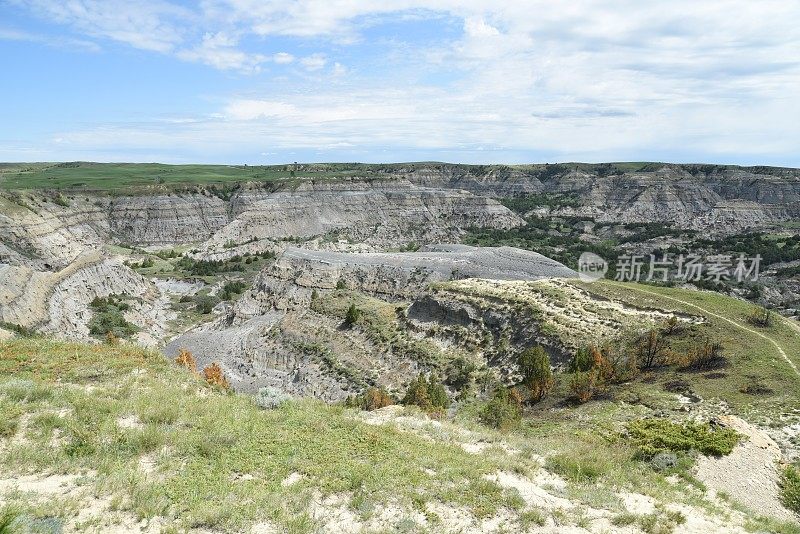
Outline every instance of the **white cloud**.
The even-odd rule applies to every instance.
[[[246,72],[257,72],[261,64],[269,59],[261,54],[248,54],[236,48],[237,40],[223,32],[205,34],[200,45],[192,49],[179,51],[177,54],[179,58],[191,61],[199,61],[221,70],[236,70]]]
[[[287,64],[292,63],[295,59],[294,55],[284,52],[281,52],[274,54],[272,58],[275,63],[280,64]]]
[[[500,33],[498,29],[486,23],[483,19],[474,17],[466,17],[464,24],[464,30],[467,35],[471,37],[489,37],[499,35]]]
[[[150,0],[139,2],[131,2],[123,0],[8,0],[13,4],[24,5],[30,8],[33,12],[62,24],[66,24],[89,36],[106,38],[125,43],[137,48],[159,52],[170,52],[179,42],[187,24],[191,24],[193,16],[189,10],[170,3],[157,0]]]
[[[13,41],[22,41],[43,44],[47,46],[58,48],[68,48],[81,51],[96,52],[101,50],[100,46],[93,42],[87,40],[56,36],[55,37],[28,32],[11,28],[0,28],[0,40]]]
[[[261,100],[237,100],[227,105],[225,109],[225,116],[232,120],[245,121],[263,118],[276,118],[274,117],[288,118],[296,115],[297,111],[294,105],[282,102],[276,102]]]
[[[302,64],[304,68],[310,71],[315,71],[324,68],[327,63],[327,59],[324,54],[316,53],[309,56],[300,59],[300,63]]]

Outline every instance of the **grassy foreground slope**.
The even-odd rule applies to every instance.
[[[637,458],[637,447],[621,433],[625,422],[651,413],[641,404],[596,402],[531,418],[516,432],[502,434],[477,425],[471,413],[481,405],[466,406],[455,423],[432,421],[400,406],[362,413],[308,400],[291,401],[274,410],[261,410],[250,397],[232,394],[213,387],[159,355],[130,345],[86,345],[31,338],[0,342],[0,532],[69,531],[181,532],[197,529],[202,532],[338,532],[357,523],[370,532],[538,531],[540,527],[607,532],[626,526],[629,532],[671,532],[681,525],[698,532],[764,531],[798,532],[792,524],[780,524],[708,498],[704,487],[690,474],[691,456],[664,472]]]
[[[297,532],[314,530],[316,523],[308,511],[326,496],[347,493],[355,512],[367,516],[377,503],[397,502],[411,510],[431,500],[468,510],[477,517],[492,516],[500,510],[516,515],[524,511],[518,495],[483,477],[501,469],[527,470],[531,466],[523,460],[510,461],[471,454],[454,445],[436,444],[413,434],[367,424],[347,415],[343,409],[312,401],[293,401],[276,410],[260,410],[250,398],[217,390],[156,354],[130,346],[82,345],[34,339],[0,343],[0,490],[21,486],[0,500],[2,515],[78,528],[103,528],[104,522],[130,523],[156,518],[160,527],[182,529],[197,527],[239,531],[262,521]],[[50,484],[74,486],[42,502],[25,493]],[[82,489],[99,498],[100,513],[89,515]]]

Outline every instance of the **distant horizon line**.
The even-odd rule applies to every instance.
[[[429,160],[389,161],[376,162],[358,161],[289,161],[278,163],[222,163],[208,162],[174,163],[155,161],[103,161],[81,160],[65,160],[61,161],[0,161],[0,165],[56,165],[70,163],[96,165],[159,165],[176,167],[187,166],[250,167],[277,167],[291,165],[415,165],[430,164],[471,167],[492,166],[518,167],[536,165],[648,165],[652,164],[681,166],[692,165],[706,165],[720,167],[737,167],[741,168],[764,167],[779,169],[800,169],[799,167],[771,164],[751,164],[692,161],[621,160],[617,161],[564,161],[542,162],[512,163],[497,162],[489,163],[464,163],[448,161]]]

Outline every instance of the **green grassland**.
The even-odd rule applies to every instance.
[[[263,166],[231,165],[172,165],[152,163],[104,163],[77,162],[71,163],[0,164],[0,189],[63,189],[112,190],[120,188],[138,188],[158,186],[224,185],[240,182],[276,182],[303,179],[320,179],[343,178],[360,172],[337,166],[314,167],[293,171],[293,165]]]
[[[706,399],[716,398],[724,400],[739,414],[756,422],[780,425],[780,414],[789,414],[800,408],[800,376],[778,350],[779,346],[795,366],[800,365],[800,330],[792,326],[791,320],[778,317],[770,327],[758,327],[748,324],[747,318],[754,308],[753,304],[710,291],[700,291],[607,281],[578,284],[593,294],[627,303],[645,309],[661,309],[705,317],[705,322],[697,327],[696,331],[673,341],[673,349],[679,351],[684,348],[682,344],[699,337],[708,337],[722,343],[726,364],[713,372],[680,372],[669,367],[656,373],[658,384],[677,379],[687,381],[695,393]],[[755,382],[764,386],[771,392],[761,395],[743,393],[743,388]]]
[[[250,397],[231,394],[214,388],[155,353],[131,346],[83,345],[35,339],[22,339],[0,344],[0,396],[3,439],[22,431],[24,439],[0,448],[0,463],[3,477],[28,473],[82,474],[93,493],[114,497],[114,510],[128,512],[138,519],[165,518],[170,529],[209,528],[238,531],[258,521],[269,521],[293,532],[314,531],[315,521],[307,514],[310,499],[344,492],[352,494],[357,513],[368,517],[376,504],[397,501],[414,510],[430,499],[466,508],[482,518],[504,508],[517,515],[525,511],[519,496],[482,477],[503,468],[524,472],[535,467],[535,462],[471,455],[455,445],[435,444],[415,435],[362,423],[342,409],[315,401],[293,401],[271,412],[259,409]],[[69,519],[79,505],[74,502],[32,502],[22,492],[5,505],[28,517]],[[154,459],[153,472],[143,472],[139,463],[144,454]],[[293,472],[303,477],[291,486],[280,484]],[[140,423],[133,427],[121,424],[119,419],[132,417]]]

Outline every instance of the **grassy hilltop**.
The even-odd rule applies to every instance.
[[[63,162],[59,163],[0,163],[0,189],[59,189],[112,190],[122,188],[137,188],[158,185],[166,186],[221,185],[239,182],[275,182],[308,179],[333,179],[350,177],[377,178],[421,167],[430,168],[446,168],[478,176],[491,172],[501,175],[512,170],[527,172],[542,179],[575,168],[595,173],[602,177],[618,175],[627,172],[654,172],[668,164],[651,162],[625,162],[594,164],[580,163],[508,165],[468,165],[433,162],[388,163],[384,164],[342,163],[327,163],[267,165],[239,165],[132,163]],[[713,171],[742,168],[729,165],[708,165],[682,164],[676,165],[697,176],[707,175]],[[749,167],[743,169],[756,173],[797,178],[797,170],[772,167]]]

